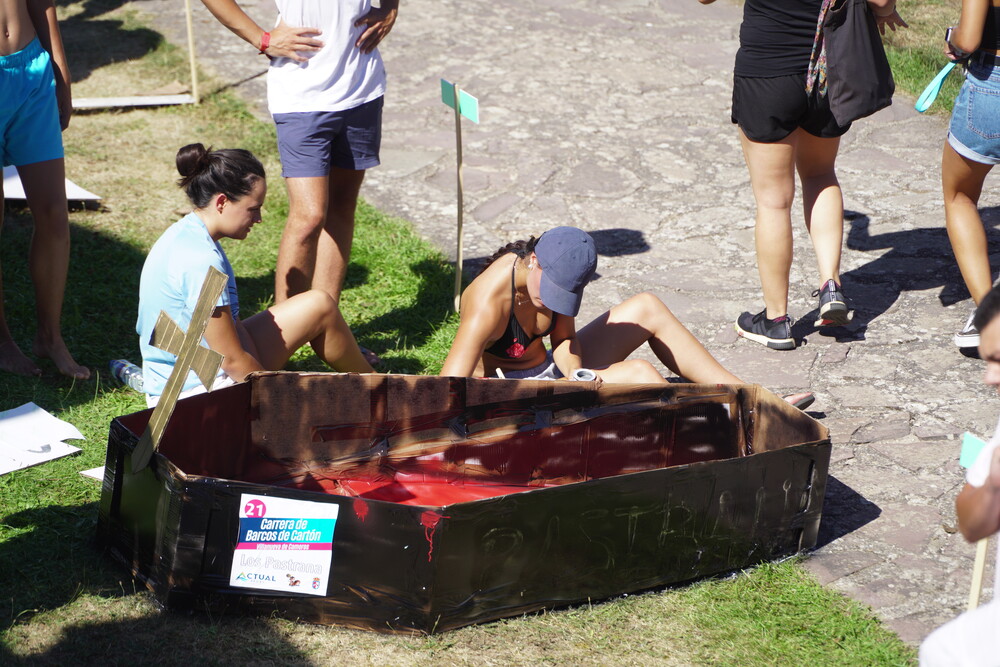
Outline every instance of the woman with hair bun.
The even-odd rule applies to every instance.
[[[295,351],[308,342],[323,361],[335,370],[349,372],[372,372],[332,297],[320,290],[309,290],[241,321],[234,272],[219,240],[223,238],[245,239],[254,225],[259,222],[266,193],[265,171],[259,160],[248,151],[240,149],[210,150],[199,143],[185,146],[177,152],[176,165],[181,177],[179,182],[195,209],[164,232],[148,254],[142,270],[137,328],[143,360],[144,389],[149,406],[156,404],[177,358],[149,344],[160,310],[164,311],[183,329],[187,329],[209,266],[228,275],[227,285],[219,299],[203,338],[208,347],[224,356],[223,361],[213,389],[243,381],[250,372],[281,369]],[[189,372],[180,397],[202,393],[204,389],[194,373]]]
[[[553,228],[536,238],[511,243],[497,251],[462,295],[460,327],[440,374],[446,376],[493,376],[522,379],[590,379],[590,373],[579,373],[581,369],[592,371],[598,381],[613,383],[667,383],[659,370],[646,361],[627,357],[646,342],[660,361],[673,372],[694,383],[742,384],[742,380],[724,368],[657,296],[647,292],[630,297],[577,331],[575,325],[585,287],[597,269],[597,254],[592,237],[581,229],[566,226]],[[807,392],[785,397],[794,406],[804,408],[814,401],[814,394]],[[549,336],[552,351],[546,351],[542,338]]]

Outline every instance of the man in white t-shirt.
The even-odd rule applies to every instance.
[[[220,22],[271,59],[268,75],[268,105],[277,127],[279,149],[289,197],[289,214],[280,245],[276,271],[275,300],[279,302],[311,288],[324,290],[338,302],[351,251],[356,203],[366,169],[379,164],[382,99],[385,89],[385,72],[377,46],[390,31],[397,15],[398,0],[381,0],[380,7],[372,7],[371,0],[274,0],[280,15],[276,26],[268,31],[257,25],[234,0],[201,0]]]
[[[1000,665],[1000,594],[995,584],[993,601],[963,614],[933,632],[920,647],[920,665],[924,667]],[[1000,531],[1000,422],[997,430],[967,472],[965,485],[955,501],[960,531],[968,541],[975,542]],[[986,364],[984,382],[1000,389],[1000,289],[994,287],[981,302],[975,313],[974,324],[980,333],[979,353]]]

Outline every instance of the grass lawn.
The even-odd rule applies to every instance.
[[[142,587],[93,545],[100,485],[77,472],[103,464],[110,419],[145,407],[141,397],[106,378],[107,360],[139,357],[134,327],[139,274],[144,254],[161,232],[188,209],[172,163],[178,147],[190,142],[249,148],[261,157],[272,177],[264,219],[245,241],[226,246],[238,276],[245,314],[271,304],[276,247],[288,206],[279,176],[273,128],[254,119],[237,99],[221,93],[200,106],[78,114],[65,135],[68,175],[104,197],[101,210],[72,210],[73,253],[64,314],[64,332],[77,359],[98,371],[94,380],[78,384],[58,376],[49,363],[42,378],[0,377],[0,410],[32,401],[78,426],[87,438],[79,455],[0,477],[0,664],[135,663],[254,663],[323,664],[346,659],[367,664],[507,663],[804,664],[910,664],[915,654],[860,605],[820,586],[792,561],[763,566],[736,576],[486,624],[435,636],[386,636],[269,618],[228,618],[163,612]],[[362,205],[342,307],[362,343],[381,354],[388,370],[413,374],[438,371],[458,323],[450,311],[452,270],[441,254],[419,239],[408,224]],[[97,96],[110,89],[128,92],[187,78],[185,55],[168,46],[117,0],[86,0],[60,3],[78,96]],[[33,301],[26,262],[32,227],[28,211],[8,204],[0,249],[8,318],[17,341],[28,350],[33,331]],[[901,88],[917,93],[944,61],[931,57],[935,42],[900,33],[891,52]],[[925,1],[900,8],[912,25],[933,34],[958,16],[955,3]],[[294,357],[292,370],[324,370],[308,347]]]
[[[919,95],[937,72],[949,62],[943,52],[945,27],[958,24],[962,0],[919,0],[913,3],[902,0],[897,5],[899,13],[909,25],[909,29],[901,29],[886,36],[887,54],[898,90],[908,93],[914,97]],[[961,70],[955,70],[947,77],[936,100],[928,113],[949,114],[963,79],[960,74]]]

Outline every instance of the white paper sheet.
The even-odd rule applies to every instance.
[[[98,467],[80,471],[80,474],[86,477],[99,481],[103,481],[104,475],[104,466]]]
[[[24,190],[15,167],[13,166],[8,166],[3,168],[3,182],[4,198],[14,200],[25,200]],[[99,195],[92,193],[77,185],[68,179],[66,179],[66,186],[67,200],[72,201],[96,201],[102,199]]]
[[[0,412],[0,475],[75,453],[81,449],[61,442],[67,439],[85,439],[76,427],[69,423],[56,418],[33,403],[27,403],[17,408]]]

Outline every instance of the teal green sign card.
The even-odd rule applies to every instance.
[[[459,113],[475,123],[479,124],[479,110],[478,99],[465,91],[460,89],[459,94]],[[443,78],[441,80],[441,101],[451,108],[455,109],[454,85]]]
[[[964,468],[969,468],[976,460],[986,443],[981,439],[967,432],[963,436],[960,458],[960,465]]]

